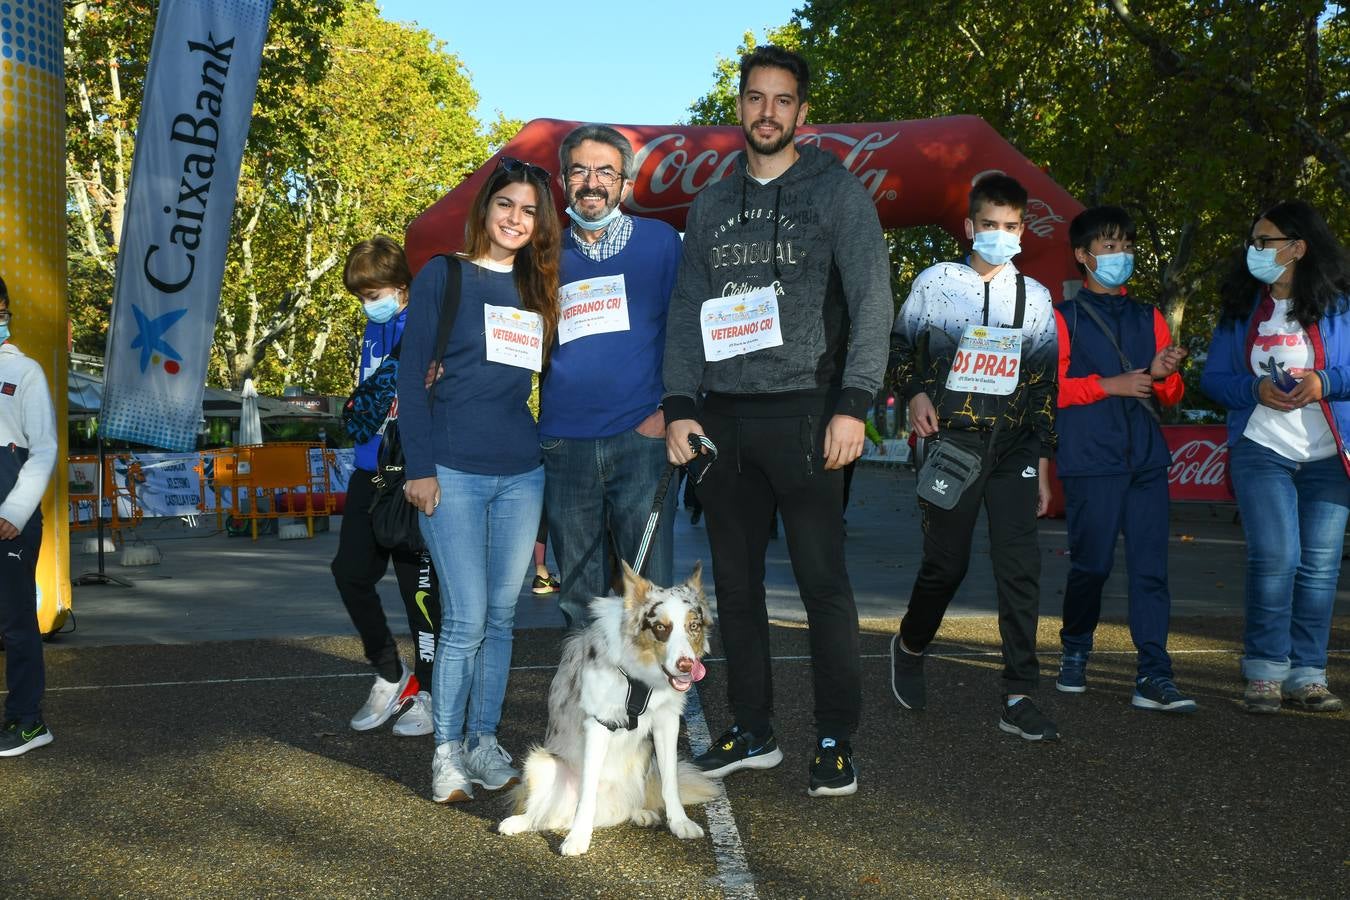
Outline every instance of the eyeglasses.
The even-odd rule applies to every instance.
[[[593,174],[600,186],[609,187],[623,180],[623,175],[609,167],[594,168],[578,165],[574,165],[568,169],[566,174],[569,181],[574,182],[588,181]]]
[[[11,313],[7,311],[0,311],[0,325],[7,325],[11,320]]]
[[[548,171],[536,165],[508,156],[501,156],[498,162],[498,168],[508,173],[514,173],[523,170],[528,177],[546,185],[551,177]]]
[[[1300,238],[1284,236],[1268,236],[1263,235],[1259,236],[1248,237],[1247,246],[1253,246],[1262,251],[1270,249],[1272,243],[1277,244],[1286,243],[1300,240]]]

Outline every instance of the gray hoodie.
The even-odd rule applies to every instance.
[[[696,396],[701,392],[729,395],[782,414],[825,410],[863,419],[880,386],[887,359],[887,337],[893,314],[887,249],[873,201],[862,185],[833,155],[809,145],[798,145],[799,159],[782,175],[763,186],[748,175],[743,154],[727,177],[705,189],[695,198],[687,220],[683,254],[668,317],[664,366],[666,420],[696,417]],[[783,345],[711,363],[705,362],[699,319],[701,305],[709,299],[743,293],[772,284],[777,292]]]

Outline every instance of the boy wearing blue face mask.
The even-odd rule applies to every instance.
[[[1133,272],[1135,225],[1123,208],[1102,205],[1085,211],[1072,220],[1068,236],[1085,283],[1076,296],[1056,307],[1059,389],[1057,472],[1064,487],[1071,562],[1063,603],[1062,660],[1056,688],[1071,695],[1086,691],[1086,667],[1100,613],[1102,591],[1112,567],[1117,536],[1124,533],[1127,556],[1130,631],[1139,655],[1133,707],[1170,712],[1194,712],[1196,703],[1176,688],[1166,647],[1170,612],[1167,566],[1168,526],[1168,469],[1172,460],[1160,427],[1159,405],[1176,405],[1185,389],[1178,368],[1187,351],[1173,345],[1167,324],[1157,307],[1133,300],[1122,288]]]
[[[355,468],[350,475],[337,552],[331,566],[338,592],[362,640],[365,655],[376,673],[365,703],[349,721],[355,731],[370,731],[397,717],[392,729],[397,736],[418,736],[432,733],[430,692],[436,640],[440,630],[439,584],[428,553],[386,548],[376,542],[370,512],[381,439],[380,434],[355,447]],[[412,277],[401,245],[383,235],[359,242],[349,252],[343,274],[344,285],[361,303],[366,323],[362,339],[357,382],[366,381],[397,348],[403,334]],[[412,671],[401,661],[396,641],[386,619],[376,586],[392,561],[412,633],[415,659]]]
[[[982,505],[987,511],[1003,653],[999,729],[1031,741],[1056,740],[1057,727],[1031,700],[1040,678],[1035,646],[1039,609],[1039,559],[1036,520],[1049,504],[1048,461],[1055,445],[1055,327],[1050,295],[1044,286],[1018,272],[1011,260],[1019,252],[1028,195],[1014,178],[997,172],[979,179],[971,189],[966,230],[973,252],[962,262],[940,262],[917,277],[892,330],[890,366],[893,380],[908,400],[911,429],[924,441],[923,453],[945,445],[980,459],[980,472],[963,490],[947,478],[933,483],[938,492],[959,491],[950,509],[922,498],[923,558],[900,629],[891,642],[892,692],[904,710],[925,708],[924,655],[968,569],[973,531]]]

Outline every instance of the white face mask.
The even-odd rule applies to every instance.
[[[1008,262],[1021,251],[1020,236],[1001,229],[975,232],[972,242],[972,249],[991,265],[998,266]]]
[[[1253,277],[1266,284],[1272,284],[1279,280],[1287,268],[1287,264],[1281,265],[1276,262],[1276,257],[1279,251],[1275,248],[1267,248],[1259,251],[1255,246],[1248,246],[1246,256],[1246,263],[1248,270]]]
[[[597,220],[589,220],[580,215],[570,206],[566,208],[565,212],[577,226],[587,231],[598,231],[603,229],[622,215],[620,209],[617,205],[605,215]]]

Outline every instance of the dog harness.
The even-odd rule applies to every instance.
[[[627,681],[627,696],[626,701],[627,723],[609,721],[595,717],[598,722],[612,732],[622,729],[633,731],[637,727],[638,719],[647,709],[651,696],[652,690],[649,685],[630,676],[620,667],[615,666]]]

